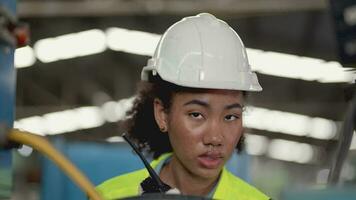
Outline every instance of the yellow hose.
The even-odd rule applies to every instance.
[[[8,135],[8,139],[12,141],[30,146],[40,152],[44,154],[48,157],[62,169],[81,189],[86,192],[86,193],[91,200],[103,200],[95,189],[92,183],[64,156],[59,152],[43,137],[29,133],[29,132],[22,131],[15,129],[11,129]]]

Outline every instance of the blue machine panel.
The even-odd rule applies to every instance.
[[[12,127],[14,116],[14,108],[15,88],[15,84],[16,74],[13,63],[14,59],[14,49],[8,46],[4,43],[0,43],[0,123],[5,124],[10,127]],[[0,199],[5,199],[11,196],[12,185],[11,154],[10,150],[0,150]],[[0,0],[0,7],[5,9],[11,13],[15,13],[16,1],[12,0]],[[0,31],[5,31],[1,26]]]

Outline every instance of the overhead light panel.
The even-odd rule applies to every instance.
[[[112,143],[116,143],[122,142],[126,141],[122,138],[124,137],[118,136],[114,136],[107,138],[106,141]]]
[[[37,58],[41,61],[45,63],[51,62],[78,57],[90,55],[100,53],[106,50],[106,38],[105,34],[102,30],[96,29],[81,32],[69,34],[64,35],[52,38],[43,39],[36,42],[34,46],[35,51]]]
[[[282,53],[264,51],[255,49],[247,48],[247,52],[252,69],[262,74],[288,78],[295,79],[300,79],[308,81],[316,81],[324,83],[337,82],[350,82],[354,81],[355,77],[355,73],[348,71],[349,69],[342,67],[340,63],[333,61],[327,62],[325,60],[307,57],[302,57],[294,55]]]
[[[268,148],[269,142],[268,138],[265,136],[255,135],[247,133],[245,133],[246,150],[248,154],[253,155],[264,155],[266,152]]]
[[[79,131],[81,129],[86,129],[98,127],[104,124],[105,123],[105,119],[102,117],[101,113],[101,109],[98,107],[93,106],[90,106],[86,107],[81,107],[73,110],[76,112],[75,115],[75,120],[77,120],[78,127]]]
[[[104,118],[102,117],[100,108],[94,106],[90,107],[82,107],[74,109],[55,112],[49,113],[42,116],[35,116],[22,119],[15,121],[14,126],[16,128],[22,129],[31,132],[41,135],[52,135],[75,131],[83,129],[86,129],[98,127],[104,124],[105,122]]]
[[[300,114],[268,109],[259,107],[248,106],[244,115],[244,125],[245,127],[274,132],[278,132],[292,135],[301,136],[307,136],[319,139],[331,139],[335,137],[337,132],[337,125],[335,121],[327,119],[316,117],[312,117]]]
[[[42,136],[46,135],[46,130],[44,122],[42,117],[40,116],[33,116],[21,119],[20,119],[14,122],[14,128],[17,128],[25,130],[33,133],[38,134]]]
[[[131,108],[133,104],[133,100],[135,99],[134,95],[133,97],[123,99],[117,102],[115,101],[111,101],[104,103],[101,107],[102,112],[105,119],[109,122],[116,122],[124,119],[126,115],[126,112]]]
[[[251,133],[245,133],[246,151],[248,154],[256,156],[266,156],[274,159],[291,162],[295,162],[305,164],[314,162],[315,156],[318,152],[317,148],[316,148],[311,145],[305,143],[301,143],[287,140],[277,139],[273,139],[271,140],[264,136],[249,134]]]
[[[268,150],[268,156],[275,159],[294,162],[301,163],[309,163],[313,161],[314,155],[314,151],[312,146],[308,144],[295,142],[291,141],[278,139],[273,139],[275,140],[271,140]]]
[[[79,129],[78,119],[77,121],[76,118],[74,110],[64,110],[66,111],[62,111],[50,113],[43,115],[43,124],[46,128],[46,132],[51,135],[74,131]]]
[[[145,32],[131,30],[120,28],[108,28],[106,32],[107,38],[107,44],[109,48],[116,51],[120,51],[135,54],[147,56],[152,56],[161,36],[162,35]]]
[[[36,61],[36,57],[35,56],[34,51],[30,46],[26,46],[24,47],[18,48],[15,50],[14,59],[14,64],[16,68],[23,68],[32,66]]]
[[[102,107],[94,106],[82,107],[61,111],[44,114],[43,116],[34,116],[17,120],[14,124],[14,127],[42,135],[52,135],[65,133],[85,129],[93,128],[101,126],[106,122],[115,122],[124,119],[126,111],[130,109],[133,103],[134,97],[131,97],[115,102],[114,101],[105,103]]]

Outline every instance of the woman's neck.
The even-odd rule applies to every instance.
[[[182,194],[187,195],[205,196],[212,190],[215,185],[217,181],[219,176],[212,178],[204,178],[193,174],[183,166],[177,158],[172,154],[172,159],[167,165],[163,167],[160,173],[160,178],[167,184],[174,188],[178,188]]]

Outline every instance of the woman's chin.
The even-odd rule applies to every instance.
[[[202,178],[207,179],[212,179],[218,177],[222,169],[221,167],[217,167],[219,168],[210,169],[204,168],[200,168],[196,171],[196,175]]]

